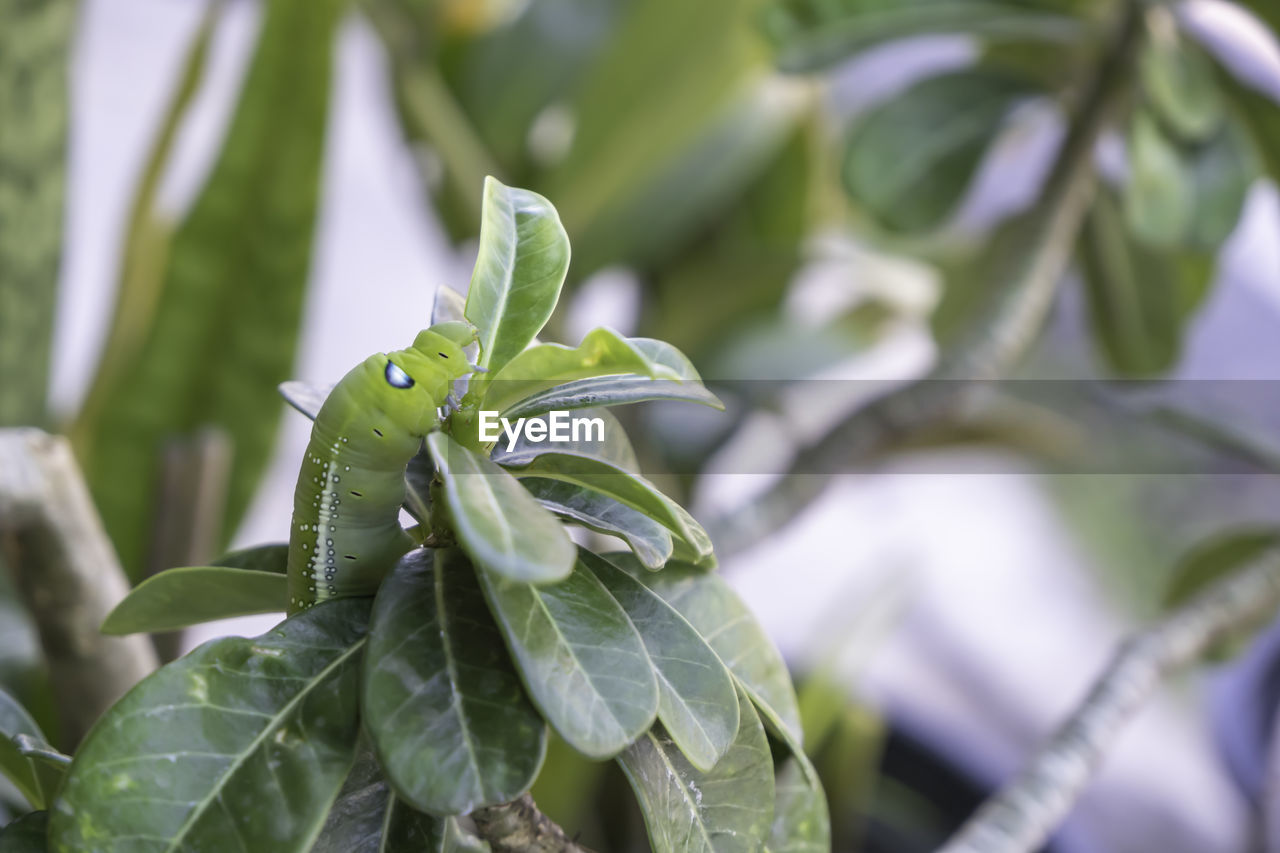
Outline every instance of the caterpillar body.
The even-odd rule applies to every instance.
[[[332,390],[316,416],[296,485],[287,564],[290,614],[333,597],[372,595],[389,569],[414,544],[399,523],[399,511],[405,497],[404,471],[421,444],[422,438],[439,424],[438,410],[450,395],[452,382],[472,370],[462,349],[467,333],[452,327],[466,324],[446,324],[420,332],[411,348],[370,356],[344,376]]]

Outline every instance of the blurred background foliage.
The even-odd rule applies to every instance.
[[[1083,375],[1126,378],[1165,377],[1178,363],[1184,331],[1213,288],[1218,257],[1256,181],[1280,179],[1280,109],[1210,48],[1173,3],[1103,0],[260,0],[262,26],[215,161],[191,205],[173,218],[155,200],[201,79],[223,2],[210,2],[156,131],[124,233],[114,315],[85,404],[67,423],[108,529],[134,582],[168,566],[208,561],[238,526],[270,455],[282,410],[274,387],[291,376],[313,257],[337,30],[352,15],[368,21],[381,42],[403,136],[417,163],[423,198],[463,254],[472,250],[485,174],[544,194],[557,205],[574,248],[567,302],[599,273],[624,271],[638,293],[638,331],[681,346],[729,402],[735,416],[704,428],[650,413],[638,449],[673,489],[696,490],[703,462],[734,441],[731,425],[787,405],[774,386],[749,380],[827,377],[902,325],[933,325],[939,366],[952,378],[1010,377],[1036,348],[1062,282],[1079,288],[1094,356]],[[67,124],[67,69],[77,6],[69,1],[0,0],[0,425],[50,423],[46,394],[56,294]],[[826,673],[813,672],[803,690],[806,727],[835,812],[838,850],[923,850],[938,842],[980,795],[908,740]],[[562,749],[553,751],[537,797],[551,814],[587,832],[597,849],[630,850],[642,837],[637,816],[608,820],[620,783]],[[975,220],[965,205],[1001,144],[1032,126],[1047,126],[1061,144],[1011,205]],[[858,61],[891,45],[936,34],[967,37],[967,58],[858,104]],[[55,728],[29,629],[0,594],[0,680]],[[1108,548],[1158,566],[1138,607],[1157,608],[1177,551],[1128,526]],[[841,469],[862,460],[855,413],[811,437]],[[930,443],[970,442],[975,432],[932,420]],[[1275,32],[1280,14],[1273,0],[1242,3]],[[803,489],[781,495],[790,518],[817,495]],[[1108,507],[1130,510],[1141,495],[1111,496]],[[1006,429],[983,436],[1025,451]],[[907,429],[877,453],[920,439]],[[1123,513],[1076,505],[1068,513],[1099,516]]]

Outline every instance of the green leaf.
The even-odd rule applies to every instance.
[[[1245,567],[1280,545],[1280,531],[1273,528],[1245,528],[1216,536],[1198,545],[1182,558],[1174,571],[1164,597],[1163,606],[1167,611],[1177,609],[1218,581]]]
[[[576,349],[557,344],[540,344],[522,352],[491,378],[482,376],[477,386],[482,393],[480,408],[504,413],[510,408],[531,396],[573,380],[611,375],[624,375],[681,380],[687,378],[665,363],[672,360],[671,353],[663,351],[655,352],[657,360],[637,344],[638,339],[629,339],[608,328],[601,327],[590,331]]]
[[[446,285],[441,285],[436,289],[431,318],[431,325],[435,325],[448,322],[460,322],[466,320],[465,313],[466,299],[461,293]]]
[[[1124,185],[1123,196],[1125,219],[1133,234],[1154,247],[1174,247],[1182,244],[1190,231],[1195,205],[1194,185],[1181,153],[1148,113],[1140,111],[1134,117],[1129,136],[1130,178]]]
[[[290,406],[304,415],[310,420],[314,421],[333,386],[323,386],[305,382],[292,380],[280,383],[277,387],[278,392]]]
[[[479,329],[479,365],[496,371],[527,347],[547,321],[555,307],[569,264],[569,242],[554,207],[544,197],[526,190],[507,187],[491,176],[485,180],[483,213],[478,254],[465,305],[465,317]]]
[[[783,764],[775,779],[776,796],[773,822],[767,847],[769,853],[831,853],[831,824],[825,794],[812,773],[808,772],[800,760],[793,756]]]
[[[439,815],[465,814],[477,808],[511,801],[532,786],[546,750],[546,724],[526,697],[469,563],[460,550],[416,550],[405,556],[379,589],[371,621],[369,645],[363,670],[362,712],[380,761],[398,794],[415,809]]]
[[[767,722],[792,746],[793,752],[800,754],[803,734],[796,695],[781,654],[734,591],[718,576],[689,565],[676,562],[667,564],[663,571],[658,573],[635,571],[631,572],[681,613],[708,642],[762,712]],[[635,563],[625,555],[608,555],[609,559],[630,571]]]
[[[802,72],[822,68],[884,42],[916,36],[954,33],[972,35],[990,40],[1067,42],[1082,35],[1081,22],[1061,13],[1070,10],[1062,4],[1041,3],[1033,7],[1006,0],[844,0],[834,3],[817,0],[782,0],[771,5],[765,18],[766,30],[778,50],[777,63],[783,71]]]
[[[746,696],[738,696],[741,724],[729,751],[710,772],[700,772],[687,761],[667,734],[658,727],[647,733],[621,755],[618,760],[640,804],[654,853],[756,853],[767,838],[772,820],[775,796],[772,759],[761,723]]]
[[[35,811],[22,816],[0,829],[0,853],[43,853],[47,851],[48,811]]]
[[[350,767],[358,738],[358,678],[370,600],[343,599],[322,603],[291,618],[267,634],[251,639],[235,637],[212,641],[149,676],[104,714],[78,751],[50,821],[51,852],[76,853],[90,849],[135,851],[222,850],[273,853],[309,850]]]
[[[739,729],[739,707],[734,682],[716,654],[685,619],[657,595],[627,573],[597,555],[580,549],[579,564],[588,568],[622,607],[640,634],[656,674],[659,690],[658,720],[692,765],[702,771],[710,771],[728,750]]]
[[[723,410],[724,404],[702,385],[647,377],[622,375],[587,378],[557,385],[524,398],[506,409],[504,415],[509,418],[530,417],[551,411],[614,406],[656,400],[670,400],[696,403]]]
[[[883,227],[902,232],[925,232],[940,226],[962,199],[987,151],[999,133],[1013,106],[1033,93],[1033,87],[1025,80],[993,69],[973,68],[924,79],[894,98],[872,109],[855,127],[850,136],[843,166],[844,185],[852,199]]]
[[[489,456],[493,461],[504,466],[521,465],[544,453],[553,452],[599,458],[625,470],[638,471],[638,461],[626,431],[616,416],[605,409],[579,411],[576,417],[587,420],[577,438],[573,438],[572,426],[561,423],[559,430],[569,430],[569,441],[533,441],[528,438],[527,425],[513,445],[504,431]],[[546,436],[550,436],[553,425],[545,416],[534,416],[528,420],[537,420],[548,424]],[[590,422],[598,418],[602,429]]]
[[[133,589],[108,615],[101,628],[103,634],[114,635],[169,631],[208,621],[252,614],[281,612],[287,609],[288,595],[287,576],[273,572],[209,566],[175,568],[158,573]]]
[[[563,739],[580,752],[595,759],[615,756],[653,723],[658,707],[658,687],[643,642],[624,611],[592,574],[581,567],[560,583],[538,586],[511,581],[481,568],[478,573],[490,606],[534,703]]]
[[[70,756],[66,755],[39,738],[28,734],[18,734],[11,739],[20,754],[32,762],[46,804],[52,801],[64,778],[72,760]]]
[[[281,574],[287,573],[288,550],[288,543],[275,543],[266,545],[255,546],[228,552],[210,563],[213,566]]]
[[[556,480],[573,484],[595,491],[641,512],[660,523],[690,546],[696,559],[709,558],[713,552],[711,541],[701,526],[681,507],[640,475],[627,471],[602,460],[566,454],[545,453],[527,463],[510,469],[515,476],[520,478],[535,477]]]
[[[521,479],[521,485],[545,507],[560,517],[601,533],[616,536],[624,540],[646,569],[659,570],[672,557],[672,536],[663,526],[639,511],[588,488],[570,483],[533,477]]]
[[[1166,370],[1174,364],[1181,349],[1182,331],[1192,311],[1199,304],[1213,276],[1212,258],[1191,253],[1162,252],[1131,236],[1112,195],[1100,191],[1081,231],[1079,246],[1081,266],[1092,325],[1101,350],[1112,368],[1123,375],[1144,376]]]
[[[426,442],[444,482],[444,491],[454,530],[463,549],[479,566],[513,580],[540,583],[562,580],[571,573],[575,557],[574,546],[557,520],[534,500],[514,478],[484,456],[460,445],[441,431],[427,435]]]
[[[275,404],[276,384],[290,375],[309,270],[327,122],[332,42],[345,2],[337,0],[300,4],[287,0],[267,1],[257,46],[220,153],[199,196],[173,238],[152,323],[133,357],[103,392],[109,399],[99,421],[77,425],[86,441],[79,447],[94,496],[129,576],[139,579],[149,545],[164,444],[210,424],[226,431],[235,450],[229,485],[224,530],[234,530],[270,455],[281,410]]]
[[[75,38],[78,4],[70,0],[53,0],[39,3],[7,2],[0,6],[0,427],[45,423],[63,233],[64,188],[66,182],[72,46]]]
[[[1239,122],[1233,119],[1224,123],[1219,133],[1189,153],[1189,169],[1195,195],[1195,209],[1187,244],[1198,250],[1217,253],[1240,221],[1250,187],[1259,176],[1261,168],[1256,150]]]
[[[1179,38],[1175,30],[1146,40],[1140,58],[1139,68],[1143,87],[1148,103],[1165,125],[1183,139],[1192,142],[1204,141],[1218,130],[1224,117],[1222,97],[1214,79],[1213,67],[1201,50]]]
[[[34,808],[39,809],[46,807],[51,799],[60,774],[49,774],[44,766],[24,753],[14,738],[26,735],[41,743],[47,740],[37,724],[17,700],[4,690],[0,688],[0,772],[11,781]]]
[[[488,846],[472,838],[467,838],[452,818],[436,818],[415,811],[394,795],[373,752],[363,743],[357,754],[355,763],[329,813],[325,824],[310,853],[454,853],[458,851],[487,851]]]

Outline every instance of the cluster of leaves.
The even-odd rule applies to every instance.
[[[570,250],[554,209],[542,196],[487,182],[479,256],[467,298],[439,298],[435,322],[464,317],[479,330],[478,374],[406,473],[406,508],[423,523],[414,530],[433,545],[412,550],[393,569],[374,598],[328,601],[292,617],[261,637],[214,640],[149,676],[104,715],[66,768],[63,756],[46,766],[35,751],[15,753],[1,764],[36,808],[48,808],[48,850],[133,850],[470,850],[482,844],[458,816],[511,801],[533,785],[544,759],[549,725],[567,744],[592,759],[616,758],[636,792],[655,851],[821,849],[829,847],[825,799],[803,749],[797,700],[781,658],[735,594],[714,573],[711,543],[695,519],[638,473],[625,434],[612,419],[603,444],[531,444],[498,451],[477,442],[473,423],[480,408],[526,415],[665,398],[717,405],[685,357],[668,344],[597,329],[576,348],[534,342],[559,296]],[[115,633],[162,630],[221,616],[283,609],[286,599],[285,544],[232,553],[218,565],[164,571],[136,588],[103,626]],[[0,834],[0,849],[44,849],[42,817],[29,817]],[[572,543],[565,522],[618,536],[631,550],[601,555]],[[322,389],[293,389],[292,403],[314,416]],[[3,731],[40,737],[29,722],[16,716]],[[768,736],[779,739],[786,757],[776,770]]]

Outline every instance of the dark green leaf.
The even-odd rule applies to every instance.
[[[845,0],[833,3],[820,0],[782,0],[771,5],[765,27],[778,50],[778,65],[786,71],[809,71],[824,67],[886,41],[922,35],[961,33],[985,38],[1018,41],[1069,41],[1081,35],[1082,23],[1062,13],[1066,4],[1042,4],[1037,8],[1003,0]]]
[[[452,818],[436,818],[415,811],[396,797],[390,787],[372,750],[363,744],[357,753],[356,761],[330,811],[325,824],[310,853],[452,853],[470,850],[488,850],[487,845],[466,837]]]
[[[130,851],[225,850],[271,853],[309,850],[350,767],[357,741],[358,672],[370,604],[369,599],[345,599],[317,604],[256,639],[227,638],[210,642],[146,678],[104,715],[77,752],[51,820],[51,851],[78,853],[89,849]]]
[[[569,264],[569,242],[554,208],[544,197],[526,190],[507,187],[491,176],[485,180],[483,216],[478,255],[465,305],[465,317],[479,329],[479,365],[496,371],[521,352],[534,339],[554,310]]]
[[[105,392],[109,400],[99,421],[78,425],[86,441],[81,448],[93,494],[128,573],[138,579],[148,547],[163,446],[174,438],[213,424],[228,433],[235,450],[229,485],[225,529],[235,529],[272,449],[280,411],[275,403],[276,385],[290,374],[309,269],[327,121],[332,42],[345,1],[330,0],[301,4],[289,0],[267,1],[257,46],[220,153],[198,198],[174,235],[153,320],[135,355]]]
[[[734,682],[716,654],[685,619],[657,595],[627,573],[595,554],[580,549],[578,563],[593,572],[631,619],[642,639],[653,666],[659,688],[658,720],[692,765],[701,771],[710,771],[728,750],[739,729],[739,710]]]
[[[431,500],[431,485],[435,475],[435,466],[429,451],[424,447],[411,459],[405,471],[406,497],[404,504],[405,509],[421,524],[429,524]]]
[[[332,390],[333,386],[323,386],[305,382],[292,380],[280,383],[277,387],[278,392],[290,406],[304,415],[309,419],[314,421],[327,397]]]
[[[697,560],[712,556],[712,543],[703,529],[685,510],[661,492],[650,482],[637,474],[623,470],[602,460],[564,454],[546,453],[525,464],[510,469],[519,478],[536,477],[571,483],[603,494],[637,510],[659,522],[691,547]]]
[[[212,566],[282,574],[287,573],[288,543],[275,543],[267,545],[255,546],[229,552],[211,562]]]
[[[739,695],[741,724],[729,751],[710,772],[700,772],[689,763],[661,728],[648,732],[622,754],[618,759],[639,801],[654,853],[753,853],[760,850],[770,831],[775,797],[772,759],[764,732],[749,700]]]
[[[540,344],[522,352],[492,377],[483,376],[472,380],[484,394],[479,408],[504,412],[528,397],[573,380],[612,375],[626,375],[681,380],[686,378],[664,362],[671,360],[671,353],[664,351],[655,353],[662,361],[655,360],[637,344],[638,339],[630,339],[604,327],[590,330],[576,349],[557,344]]]
[[[734,591],[718,576],[687,564],[669,563],[661,573],[633,571],[634,575],[661,596],[687,619],[709,643],[755,703],[760,706],[765,718],[793,747],[793,752],[803,753],[799,748],[803,735],[796,696],[785,664],[778,650]],[[609,555],[609,559],[630,570],[635,564],[624,555]]]
[[[40,728],[18,701],[4,690],[0,688],[0,772],[12,782],[34,808],[45,808],[54,793],[52,788],[46,789],[45,783],[50,781],[57,782],[56,777],[49,779],[40,766],[22,752],[14,738],[26,735],[42,743],[47,741]]]
[[[37,811],[25,815],[0,829],[0,853],[43,853],[47,851],[48,811]]]
[[[826,798],[813,773],[807,772],[800,759],[793,756],[782,765],[775,778],[776,796],[773,822],[767,847],[769,853],[831,853],[831,827]]]
[[[108,615],[102,626],[102,632],[111,635],[169,631],[208,621],[258,613],[282,612],[288,608],[288,576],[273,572],[211,566],[172,568],[153,576],[134,588]]]
[[[896,231],[923,232],[941,225],[963,197],[975,173],[1014,105],[1034,92],[1028,81],[990,69],[973,68],[928,78],[869,112],[855,127],[849,139],[843,170],[844,184],[853,200],[882,226]]]
[[[1218,134],[1189,153],[1191,178],[1197,200],[1187,244],[1198,250],[1215,253],[1220,251],[1240,219],[1250,187],[1260,174],[1260,166],[1256,152],[1246,132],[1233,118],[1225,123]]]
[[[700,384],[622,375],[586,378],[558,385],[527,397],[512,405],[504,412],[505,416],[512,419],[537,415],[551,411],[613,406],[655,400],[673,400],[697,403],[723,410],[723,403],[713,394]]]
[[[1213,538],[1195,547],[1178,563],[1164,597],[1164,606],[1168,611],[1182,606],[1216,582],[1254,562],[1263,555],[1280,545],[1280,532],[1272,528],[1254,528],[1234,531]]]
[[[365,722],[385,771],[399,795],[415,809],[436,814],[466,814],[478,807],[511,801],[529,788],[536,777],[546,748],[546,725],[526,697],[469,563],[460,550],[416,550],[405,556],[379,590],[371,621],[369,645],[363,670],[362,707]]]
[[[652,570],[660,569],[672,556],[672,536],[663,526],[637,510],[590,489],[570,483],[532,477],[521,480],[521,485],[545,507],[562,518],[596,531],[623,539],[646,568]]]
[[[597,759],[616,755],[651,725],[658,709],[658,687],[641,638],[623,610],[589,571],[578,568],[563,582],[539,586],[515,582],[481,569],[478,573],[487,598],[531,698],[563,739],[580,752]]]
[[[564,579],[572,570],[576,551],[562,526],[549,512],[537,503],[511,475],[482,455],[463,447],[443,432],[432,432],[425,441],[444,480],[444,492],[458,540],[471,559],[486,569],[513,580],[541,583]]]
[[[1201,142],[1213,135],[1219,128],[1224,116],[1221,94],[1215,82],[1213,68],[1207,58],[1196,46],[1183,42],[1174,30],[1168,33],[1162,31],[1146,41],[1140,60],[1141,79],[1148,102],[1165,125],[1186,141]]]
[[[1151,246],[1168,248],[1182,245],[1190,232],[1195,209],[1195,187],[1186,163],[1178,149],[1149,114],[1140,111],[1135,115],[1129,135],[1129,153],[1130,175],[1124,186],[1123,197],[1125,219],[1132,233]]]

